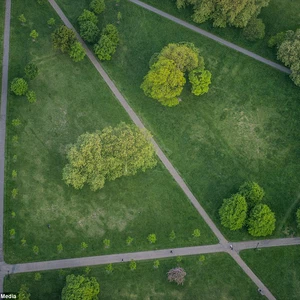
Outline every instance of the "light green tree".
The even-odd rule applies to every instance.
[[[12,218],[15,218],[16,216],[16,214],[13,210],[11,213]]]
[[[25,14],[21,14],[18,18],[22,25],[24,25],[26,23],[26,19],[24,15]]]
[[[105,267],[106,272],[109,274],[111,274],[112,273],[114,268],[113,267],[111,263],[109,264]]]
[[[173,230],[172,230],[169,236],[170,241],[174,241],[176,237],[175,231]]]
[[[90,8],[95,14],[99,14],[103,12],[105,9],[105,1],[103,0],[92,0],[90,4]]]
[[[9,232],[11,238],[14,238],[16,233],[15,229],[10,229]]]
[[[132,271],[136,270],[137,266],[135,261],[132,259],[130,262],[129,267],[131,271]]]
[[[183,258],[181,257],[183,256],[177,256],[176,258],[176,262],[179,263],[181,262]]]
[[[17,197],[18,193],[18,189],[16,188],[15,187],[12,191],[12,197],[15,198]]]
[[[122,14],[123,13],[119,12],[117,14],[117,19],[118,23],[120,23],[122,19]]]
[[[77,276],[73,275],[68,275],[66,278],[66,284],[62,291],[61,299],[64,300],[71,300],[69,299],[76,300],[93,300],[98,299],[98,295],[100,291],[100,287],[95,277],[89,277],[79,275]]]
[[[148,241],[152,244],[156,243],[157,238],[155,234],[153,233],[151,234],[149,234],[147,238]]]
[[[39,35],[37,31],[36,30],[32,30],[30,34],[30,36],[33,40],[34,42],[38,37]]]
[[[104,239],[103,242],[105,248],[109,248],[110,246],[110,240],[108,239]]]
[[[192,93],[197,96],[199,96],[208,92],[209,90],[209,86],[211,83],[211,77],[212,77],[211,73],[207,70],[201,70],[200,68],[196,68],[198,69],[192,70],[189,74],[189,80],[192,85]]]
[[[200,263],[203,263],[205,260],[206,259],[204,255],[200,255],[198,260],[199,260]]]
[[[83,47],[80,42],[76,41],[71,47],[69,52],[69,56],[74,60],[72,61],[78,62],[84,59],[86,53]]]
[[[131,245],[134,239],[132,237],[128,236],[126,240],[126,243],[128,246]]]
[[[13,119],[12,122],[12,126],[17,127],[22,124],[21,123],[21,122],[19,118],[15,119]]]
[[[12,177],[14,180],[17,176],[17,172],[18,171],[14,170],[12,172]]]
[[[29,103],[35,103],[37,100],[36,93],[34,91],[30,90],[26,93],[26,97]]]
[[[39,247],[35,245],[34,247],[33,245],[33,253],[37,255],[39,254]]]
[[[20,300],[30,300],[30,295],[28,287],[26,285],[22,284],[17,296],[17,299]]]
[[[153,267],[156,269],[158,269],[160,264],[159,260],[155,260],[153,264]]]
[[[12,92],[16,95],[20,96],[25,95],[28,89],[28,84],[25,79],[21,78],[14,78],[11,84],[11,92]]]
[[[57,249],[58,253],[61,253],[63,250],[63,246],[61,242],[58,246],[57,244]]]
[[[192,234],[192,236],[198,238],[196,237],[200,237],[201,233],[199,229],[195,229]]]
[[[82,242],[81,245],[81,249],[84,250],[88,248],[88,244],[84,242]]]
[[[95,13],[88,10],[84,9],[83,13],[79,16],[78,21],[79,25],[81,25],[85,22],[89,21],[95,24],[99,23],[98,22],[98,18],[95,14]]]
[[[42,277],[40,273],[38,271],[36,274],[35,272],[34,279],[35,281],[39,281]]]
[[[48,26],[50,27],[54,26],[56,22],[54,18],[50,18],[47,22]]]
[[[253,207],[261,202],[265,194],[264,190],[255,182],[250,181],[246,181],[243,185],[242,184],[239,190],[239,193],[245,198],[248,205],[249,209]]]
[[[19,140],[19,137],[16,135],[15,134],[12,138],[12,142],[15,144],[17,144]]]

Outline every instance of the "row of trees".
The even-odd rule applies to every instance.
[[[163,48],[161,52],[153,55],[149,63],[150,67],[150,70],[144,78],[144,80],[141,86],[146,96],[158,100],[163,105],[171,107],[179,104],[179,97],[186,82],[185,75],[187,71],[189,80],[192,86],[192,93],[198,96],[208,92],[211,81],[211,73],[205,69],[204,59],[199,54],[200,50],[191,43],[183,42],[176,44],[172,43]]]
[[[300,86],[300,28],[295,31],[289,30],[285,32],[281,32],[270,38],[269,43],[269,47],[276,48],[277,52],[277,57],[280,61],[284,63],[284,65],[290,68],[292,72],[290,76],[294,83],[298,86]]]
[[[233,195],[228,199],[224,199],[223,203],[219,211],[222,226],[234,231],[241,229],[245,224],[248,228],[248,232],[253,236],[264,236],[272,234],[275,228],[275,221],[276,223],[275,215],[267,205],[261,203],[265,194],[264,191],[257,183],[248,181],[239,188],[239,193]]]

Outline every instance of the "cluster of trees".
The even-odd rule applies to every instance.
[[[52,39],[52,43],[54,48],[59,50],[63,53],[68,53],[70,57],[71,58],[76,62],[83,60],[86,54],[84,49],[80,42],[79,43],[77,39],[74,31],[64,25],[63,25],[59,27],[51,34]]]
[[[252,41],[264,37],[265,33],[265,26],[261,19],[257,19],[257,17],[260,13],[262,8],[268,6],[270,0],[222,0],[224,1],[216,0],[176,0],[177,9],[183,8],[189,5],[193,6],[194,13],[192,17],[195,23],[202,23],[208,20],[213,20],[213,27],[220,27],[224,28],[227,26],[232,26],[240,28],[244,28],[244,33],[245,37]]]
[[[211,81],[211,73],[205,69],[204,59],[199,54],[199,49],[195,47],[192,43],[183,42],[181,43],[172,43],[163,48],[161,52],[153,55],[149,63],[150,67],[150,70],[144,78],[144,80],[141,86],[146,96],[158,100],[162,105],[171,107],[179,104],[179,97],[186,82],[185,75],[187,71],[189,80],[192,86],[192,93],[198,96],[208,92]]]
[[[155,166],[157,162],[154,148],[150,141],[151,136],[149,132],[140,129],[134,125],[128,125],[124,123],[120,123],[116,128],[108,127],[94,133],[86,133],[80,136],[75,144],[69,146],[67,150],[67,158],[69,163],[63,168],[63,179],[67,184],[72,186],[76,189],[81,189],[85,183],[89,185],[91,190],[94,191],[103,188],[106,180],[114,180],[120,177],[135,175],[139,169],[144,171]]]
[[[246,225],[249,233],[253,236],[264,236],[272,234],[275,228],[275,221],[276,223],[275,215],[266,204],[262,204],[262,200],[265,194],[263,189],[255,182],[248,181],[241,186],[238,193],[233,195],[228,199],[224,199],[223,203],[219,211],[221,222],[223,226],[232,230],[238,230]]]
[[[298,86],[300,86],[300,28],[295,31],[289,30],[285,32],[281,32],[270,38],[269,43],[269,47],[275,47],[277,50],[277,57],[280,61],[284,63],[284,65],[290,68],[292,72],[290,76],[294,83]]]

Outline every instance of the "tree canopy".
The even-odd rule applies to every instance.
[[[192,85],[192,93],[198,96],[208,92],[209,90],[209,86],[211,83],[211,72],[207,71],[209,70],[204,70],[200,68],[196,68],[198,69],[192,70],[189,74],[189,80]]]
[[[231,198],[227,199],[224,199],[223,203],[219,211],[219,213],[221,220],[221,224],[225,227],[229,228],[231,230],[237,230],[243,227],[243,224],[244,226],[247,215],[247,204],[245,199],[242,195],[238,194],[234,194]]]
[[[27,65],[26,66],[24,70],[26,78],[30,79],[31,80],[32,80],[37,77],[37,76],[39,72],[37,65],[34,64],[34,63],[30,63]]]
[[[62,51],[63,53],[68,52],[70,51],[71,47],[76,41],[76,36],[73,30],[71,29],[70,29],[64,25],[63,25],[58,28],[52,33],[52,39],[53,47]]]
[[[84,49],[80,42],[76,41],[71,47],[70,51],[69,52],[70,57],[76,62],[83,60],[86,54]]]
[[[99,14],[103,12],[105,9],[105,1],[103,0],[92,0],[90,4],[90,8],[95,14]]]
[[[14,78],[11,84],[11,91],[16,95],[20,96],[25,95],[28,90],[28,84],[25,79],[21,78]]]
[[[90,277],[80,276],[82,275],[75,276],[73,273],[72,275],[68,275],[66,278],[66,284],[62,291],[62,294],[61,299],[64,300],[94,300],[98,299],[97,295],[98,295],[100,291],[100,287],[95,277]]]
[[[184,269],[180,267],[179,267],[171,269],[168,273],[167,272],[169,282],[176,282],[179,286],[179,284],[183,285],[185,279],[186,273]]]
[[[270,0],[204,0],[176,0],[177,9],[183,8],[190,4],[193,7],[194,11],[192,18],[197,23],[202,23],[208,20],[213,20],[213,27],[226,27],[227,25],[236,27],[243,28],[247,25],[251,18],[258,16],[262,8],[268,6]]]
[[[262,200],[265,194],[265,193],[262,187],[261,187],[255,182],[250,181],[246,182],[240,187],[239,192],[242,196],[244,196],[247,202],[249,208],[251,208],[260,203]]]
[[[80,35],[83,39],[84,40],[90,43],[94,43],[99,37],[99,35],[100,31],[97,25],[91,21],[87,21],[80,23]]]
[[[141,130],[134,125],[128,125],[124,123],[120,123],[116,128],[108,127],[100,131],[93,133],[86,133],[80,136],[75,144],[68,146],[67,156],[68,162],[63,171],[63,179],[68,185],[72,185],[75,189],[81,189],[86,182],[93,191],[103,188],[106,180],[114,180],[120,177],[135,175],[139,170],[144,171],[155,166],[157,162],[153,145],[149,142],[150,134],[145,130]]]

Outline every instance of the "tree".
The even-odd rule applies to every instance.
[[[38,271],[36,274],[35,272],[34,279],[35,281],[39,281],[41,278],[42,277],[40,273]]]
[[[80,28],[80,36],[86,41],[90,43],[94,43],[99,37],[99,33],[100,33],[98,26],[94,23],[90,21],[86,21],[86,22],[81,23]]]
[[[15,236],[15,232],[16,233],[15,229],[10,229],[9,231],[11,239],[12,238],[16,237]]]
[[[194,10],[193,18],[194,22],[198,23],[202,23],[208,20],[213,20],[213,27],[226,27],[227,25],[242,28],[246,26],[252,17],[256,17],[260,12],[262,8],[268,6],[270,0],[225,0],[221,1],[217,0],[176,0],[176,4],[179,9],[184,7],[187,5],[192,5]]]
[[[195,229],[193,232],[192,236],[195,237],[200,237],[201,233],[199,229]]]
[[[11,193],[13,198],[15,199],[18,194],[18,190],[19,189],[15,188],[11,191],[13,192]]]
[[[36,98],[36,93],[33,91],[31,90],[26,93],[27,100],[31,103],[35,103],[37,99]]]
[[[118,12],[117,15],[117,21],[119,24],[122,19],[122,16],[121,12]]]
[[[36,40],[39,35],[36,30],[32,30],[30,34],[30,36],[33,40],[34,42]]]
[[[86,54],[84,49],[80,42],[76,41],[71,47],[70,51],[69,52],[69,56],[74,60],[72,61],[78,62],[84,59],[84,58]]]
[[[149,234],[147,238],[148,241],[152,244],[156,243],[156,241],[157,239],[155,234]]]
[[[105,247],[105,248],[109,248],[110,246],[110,240],[106,239],[105,240],[104,238],[103,243]]]
[[[28,89],[28,84],[25,79],[21,78],[14,78],[11,84],[11,91],[16,95],[20,96],[25,95]]]
[[[90,8],[95,14],[99,14],[103,12],[105,9],[105,1],[103,0],[92,0],[90,4]]]
[[[203,263],[205,260],[206,259],[204,255],[200,255],[198,260],[199,260],[200,263]]]
[[[136,270],[137,264],[136,266],[136,262],[132,259],[130,262],[129,267],[131,271],[132,271]]]
[[[12,141],[15,145],[16,144],[18,143],[18,139],[19,139],[17,135],[15,135],[12,137]],[[14,191],[19,191],[17,189],[13,189],[13,192],[11,193],[14,193]]]
[[[18,18],[22,25],[24,25],[26,23],[26,19],[24,15],[25,14],[21,14]]]
[[[257,41],[255,40],[263,39],[265,35],[265,25],[262,20],[263,19],[253,18],[248,22],[248,23],[246,27],[243,30],[243,34],[247,40],[252,41]]]
[[[63,250],[63,246],[61,242],[58,246],[57,244],[57,249],[58,253],[61,253]]]
[[[18,293],[17,299],[20,300],[30,300],[30,295],[29,290],[27,286],[23,284],[22,286],[21,284],[21,287]]]
[[[219,211],[220,218],[221,220],[221,224],[225,227],[230,229],[231,230],[237,230],[243,227],[243,224],[244,226],[247,215],[247,203],[245,197],[239,194],[234,194],[231,198],[222,200],[224,201]]]
[[[11,213],[12,218],[15,218],[16,216],[16,214],[13,210]]]
[[[176,237],[175,231],[173,230],[172,230],[169,236],[170,241],[174,241]]]
[[[297,222],[298,226],[299,229],[300,227],[300,208],[299,208],[296,213]]]
[[[141,86],[146,96],[158,100],[161,104],[170,106],[169,105],[173,106],[179,104],[177,97],[182,93],[183,87],[186,82],[184,75],[177,67],[174,61],[163,57],[161,57],[157,62],[152,65],[149,72],[144,78],[144,80]],[[174,100],[171,103],[167,100]]]
[[[21,125],[21,122],[19,118],[15,118],[17,119],[13,119],[12,122],[12,126],[17,127]]]
[[[200,68],[196,68],[198,69],[192,70],[189,74],[189,80],[192,85],[192,93],[197,96],[201,95],[208,92],[209,90],[209,86],[211,83],[211,78],[212,74],[207,70],[201,70]]]
[[[155,260],[153,264],[153,267],[156,269],[158,269],[160,264],[159,260]]]
[[[83,23],[88,22],[88,21],[93,23],[96,24],[98,23],[98,17],[92,12],[88,10],[84,9],[83,13],[79,16],[78,21],[78,22],[80,25],[80,27]]]
[[[150,141],[150,134],[145,130],[141,130],[134,125],[128,125],[124,123],[120,123],[116,128],[109,127],[91,134],[87,133],[80,136],[75,144],[69,146],[67,153],[67,158],[69,162],[65,167],[63,171],[63,179],[68,185],[72,185],[75,189],[81,189],[86,182],[93,191],[103,188],[106,180],[114,180],[123,176],[130,176],[134,175],[140,170],[145,172],[148,168],[152,168],[157,164],[154,148]]]
[[[98,295],[100,291],[100,287],[95,277],[90,277],[80,276],[82,275],[75,276],[73,273],[72,275],[68,275],[66,278],[66,284],[62,291],[61,299],[64,300],[80,300],[82,299],[87,300],[91,300],[98,299],[97,295]]]
[[[50,27],[54,26],[56,22],[54,18],[50,18],[47,22],[48,26]]]
[[[14,170],[12,172],[12,177],[14,180],[17,176],[17,172],[18,171]]]
[[[179,267],[171,269],[168,273],[167,272],[169,282],[176,282],[179,286],[179,284],[183,285],[185,279],[186,273],[184,269]]]
[[[182,256],[177,256],[176,258],[176,262],[179,263],[182,261]]]
[[[35,245],[34,247],[33,245],[33,250],[34,254],[38,255],[39,253],[39,247]]]
[[[76,36],[73,30],[71,29],[70,29],[64,25],[63,25],[58,28],[52,33],[52,43],[54,48],[57,49],[62,50],[60,51],[64,53],[70,51],[71,47],[76,41]]]
[[[132,244],[130,243],[132,243],[134,239],[133,238],[129,236],[128,238],[127,236],[126,243],[128,246]]]
[[[113,272],[113,267],[111,263],[109,264],[105,267],[107,273],[110,274]]]
[[[267,205],[263,204],[258,204],[251,210],[248,222],[248,232],[253,236],[266,236],[272,234],[275,228],[275,221],[276,223],[275,215]]]
[[[37,76],[39,72],[39,70],[36,64],[32,63],[30,63],[24,68],[25,76],[25,77],[31,80],[35,79]]]
[[[81,245],[81,249],[84,250],[88,248],[88,244],[84,242],[82,242]]]
[[[276,45],[277,49],[282,43],[285,40],[286,36],[286,32],[280,32],[270,38],[268,42],[268,46],[271,48],[275,47]]]
[[[243,197],[245,197],[249,209],[253,207],[261,202],[265,194],[264,190],[255,182],[249,181],[247,182],[246,182],[240,187],[239,192]]]

